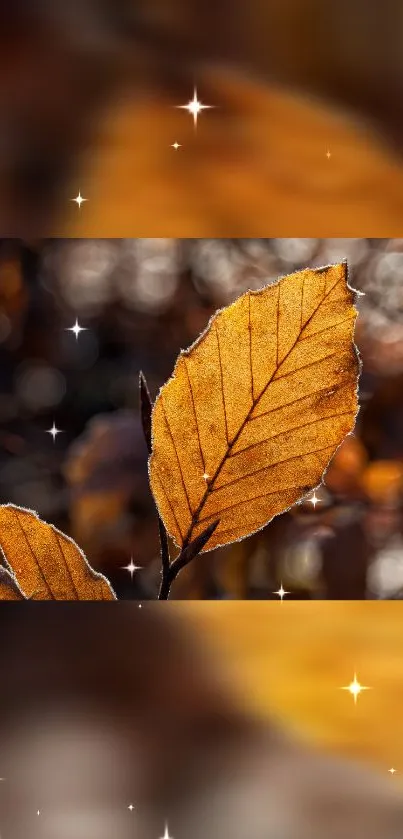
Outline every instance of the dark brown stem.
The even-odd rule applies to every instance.
[[[139,377],[140,399],[140,409],[143,431],[149,456],[151,455],[152,449],[152,425],[151,421],[152,417],[152,401],[144,374],[140,370]]]
[[[166,573],[163,570],[161,586],[158,598],[160,600],[168,600],[172,584],[182,569],[192,561],[203,549],[213,534],[219,524],[219,519],[211,524],[198,536],[180,552],[178,556],[169,566]]]
[[[140,397],[140,408],[143,431],[149,456],[152,450],[152,401],[144,374],[140,371],[139,377]],[[166,530],[162,521],[157,512],[158,518],[160,544],[160,550],[162,569],[162,580],[167,579],[170,569],[170,560],[168,538]]]
[[[171,587],[181,570],[201,552],[219,524],[218,520],[209,525],[202,533],[189,543],[185,545],[180,553],[171,564],[170,558],[167,531],[158,513],[158,522],[159,528],[161,564],[162,566],[161,583],[158,600],[168,600]],[[152,402],[144,374],[140,372],[139,377],[140,399],[140,409],[143,430],[149,456],[152,451]]]
[[[167,533],[164,526],[160,516],[158,516],[159,533],[160,541],[161,553],[162,575],[162,579],[169,574],[170,568],[170,560],[169,547]]]

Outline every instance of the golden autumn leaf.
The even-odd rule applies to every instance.
[[[53,526],[41,521],[35,512],[11,505],[0,506],[0,545],[7,564],[14,577],[4,575],[0,576],[0,600],[29,598],[35,600],[114,600],[115,596],[107,580],[100,574],[91,569],[83,553],[74,542]],[[10,596],[10,592],[16,594],[19,588],[24,595],[19,597]],[[15,585],[13,589],[9,580]]]
[[[229,306],[214,315],[206,330],[190,348],[180,354],[172,377],[161,390],[154,405],[152,420],[153,449],[150,461],[150,482],[159,512],[168,532],[179,546],[184,547],[214,521],[219,519],[219,524],[204,550],[241,539],[263,527],[271,518],[287,509],[320,483],[327,465],[345,436],[353,429],[358,408],[357,385],[359,364],[353,336],[356,314],[353,291],[348,284],[346,263],[298,272],[258,291],[248,291]]]

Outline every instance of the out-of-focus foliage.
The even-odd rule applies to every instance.
[[[139,610],[133,603],[107,610],[71,604],[68,609],[0,609],[0,672],[2,676],[1,763],[8,780],[1,783],[1,819],[4,835],[16,837],[71,836],[70,824],[76,822],[75,836],[131,839],[135,817],[137,839],[156,836],[168,812],[171,833],[202,839],[281,837],[304,839],[397,839],[403,832],[401,765],[403,734],[400,726],[402,682],[401,659],[402,611],[385,604],[312,604],[308,610],[295,604],[237,602],[220,609],[209,603],[178,604],[165,610],[152,603]],[[358,696],[358,708],[342,686],[348,684],[354,673],[372,689]],[[361,760],[365,766],[354,765],[346,756]],[[127,801],[135,801],[135,812],[127,809]],[[388,767],[396,767],[396,776],[387,773]],[[378,772],[371,771],[370,764],[378,764]]]
[[[281,582],[292,597],[375,597],[396,595],[403,584],[401,490],[396,475],[403,460],[403,321],[401,313],[400,240],[329,240],[307,239],[224,240],[54,240],[23,248],[18,240],[5,240],[0,250],[0,261],[19,263],[19,302],[12,311],[6,297],[2,295],[0,314],[0,500],[33,509],[77,541],[94,567],[108,575],[119,597],[155,597],[159,581],[158,535],[147,472],[147,453],[138,418],[138,370],[144,370],[153,396],[169,377],[179,350],[192,344],[217,308],[225,306],[249,288],[256,289],[293,271],[349,259],[350,285],[366,294],[358,299],[359,314],[355,337],[364,361],[359,394],[361,407],[354,436],[348,437],[332,462],[315,508],[310,501],[275,519],[264,531],[241,543],[202,556],[180,575],[171,597],[273,597]],[[133,555],[134,564],[144,566],[132,579],[125,569]],[[77,337],[67,330],[76,320],[87,329]],[[54,422],[61,431],[54,442],[47,432]],[[378,264],[387,268],[388,283],[379,280]]]
[[[394,783],[401,784],[400,756],[403,750],[403,735],[397,721],[400,717],[401,699],[401,639],[403,616],[400,608],[391,608],[389,604],[371,603],[311,603],[308,610],[296,603],[279,604],[277,609],[273,604],[236,602],[218,610],[214,604],[187,604],[181,607],[193,621],[200,637],[207,638],[219,650],[238,683],[240,692],[264,718],[269,718],[272,713],[306,738],[348,755],[372,762]],[[350,684],[355,671],[360,683],[372,688],[360,694],[355,707],[351,694],[339,689]],[[387,774],[389,767],[396,767],[395,777]]]
[[[291,225],[298,234],[314,229],[317,235],[353,234],[400,235],[403,214],[401,157],[387,146],[392,139],[402,151],[401,101],[403,72],[400,37],[402,19],[400,0],[387,0],[379,7],[364,0],[344,0],[331,4],[316,0],[222,1],[213,8],[198,0],[49,0],[15,0],[0,11],[0,145],[0,222],[10,235],[57,235],[112,236],[148,234],[177,236],[287,234]],[[173,107],[190,99],[195,82],[203,102],[218,106],[203,116],[204,124],[196,136],[189,115]],[[70,201],[79,191],[90,201],[81,213]],[[169,147],[177,140],[182,145],[178,154]],[[320,98],[306,101],[312,93]]]

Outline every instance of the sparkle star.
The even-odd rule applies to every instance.
[[[142,566],[137,566],[133,561],[133,557],[131,557],[131,561],[130,562],[127,566],[123,566],[122,569],[128,571],[131,577],[131,580],[133,580],[134,573],[138,570],[142,570]]]
[[[209,480],[210,476],[209,474],[205,472],[202,477],[203,477],[204,480],[207,481]]]
[[[321,502],[321,499],[317,497],[315,491],[314,492],[313,496],[309,499],[312,504],[315,510],[317,504]]]
[[[201,112],[206,109],[210,109],[214,106],[206,105],[202,104],[198,99],[197,93],[197,89],[195,87],[194,92],[193,100],[190,100],[187,104],[183,105],[176,106],[177,108],[187,110],[193,117],[194,125],[196,129],[197,123],[198,117]]]
[[[326,154],[327,159],[329,160],[331,156],[331,153],[329,149]]]
[[[41,815],[40,814],[40,810],[37,810],[37,816]]]
[[[173,839],[170,836],[168,828],[168,824],[166,822],[165,827],[165,829],[163,837],[160,838],[162,839]]]
[[[388,771],[389,773],[393,775],[395,774],[397,770],[393,768],[390,768]]]
[[[340,688],[347,691],[353,696],[354,700],[354,704],[356,704],[358,696],[362,691],[370,689],[369,687],[361,685],[358,681],[356,673],[354,673],[354,678],[352,682],[347,686]]]
[[[56,437],[59,433],[63,433],[61,430],[56,427],[55,422],[53,422],[53,424],[52,428],[47,430],[46,433],[50,434],[53,438],[53,442],[55,442]]]
[[[79,209],[81,209],[81,207],[82,203],[86,202],[88,199],[82,197],[80,191],[77,196],[74,198],[70,200],[74,202],[78,205]]]
[[[180,144],[176,142],[172,144],[171,146],[176,152],[180,147],[181,149],[181,144]]]
[[[273,593],[279,596],[280,600],[283,601],[285,595],[289,594],[290,592],[284,590],[282,583],[281,582],[279,590],[274,592]]]
[[[128,805],[128,810],[132,811],[131,812],[134,810],[134,806],[135,805],[132,804]]]
[[[82,331],[87,331],[86,328],[80,326],[77,319],[76,320],[75,324],[71,327],[70,328],[66,328],[66,331],[70,331],[74,333],[76,337],[77,340],[79,335]]]

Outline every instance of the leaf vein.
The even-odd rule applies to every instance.
[[[248,422],[252,422],[268,415],[275,412],[292,406],[307,399],[320,395],[321,393],[325,393],[329,391],[330,384],[326,386],[297,398],[287,403],[282,404],[263,412],[250,417]],[[336,386],[335,390],[339,390],[345,385],[349,383],[349,379],[347,379]]]
[[[278,368],[279,362],[279,328],[280,306],[280,283],[278,283],[277,309],[276,320],[276,369]]]
[[[205,460],[202,447],[200,435],[200,431],[197,417],[195,401],[189,370],[187,364],[186,358],[184,355],[183,359],[188,381],[192,405],[195,421],[199,446],[200,454],[202,462],[203,470],[203,475],[206,471]]]
[[[336,356],[340,354],[338,351],[331,353],[326,355],[318,359],[314,359],[314,360],[300,367],[293,369],[287,373],[282,374],[281,376],[273,375],[272,381],[279,381],[289,377],[294,374],[311,367],[322,362],[323,361]]]
[[[55,538],[57,544],[64,564],[73,589],[76,596],[77,600],[80,600],[79,593],[77,589],[68,564],[64,552],[63,545],[57,532],[52,529],[52,532]]]
[[[279,432],[276,434],[263,440],[258,441],[249,445],[242,449],[229,453],[229,458],[233,458],[249,450],[270,442],[285,434],[293,432],[330,419],[339,418],[345,416],[354,415],[356,411],[345,411],[321,417],[317,417],[313,420],[303,423],[297,425]]]
[[[302,453],[277,461],[276,463],[268,464],[254,471],[238,477],[228,482],[217,487],[213,487],[211,490],[211,494],[215,493],[230,486],[254,476],[255,475],[273,468],[284,463],[299,459],[334,448],[333,444],[307,452]]]
[[[215,325],[215,330],[217,342],[218,356],[219,361],[220,377],[221,390],[223,407],[225,425],[226,439],[226,443],[229,443],[227,418],[225,400],[223,375],[222,364],[220,346],[218,330],[217,322]]]
[[[45,584],[48,590],[51,595],[51,599],[56,599],[39,563],[38,559],[33,549],[27,536],[19,516],[13,508],[14,516],[23,535],[27,545],[35,561],[36,565]]]
[[[254,383],[253,366],[252,341],[252,334],[251,311],[251,295],[249,291],[248,296],[248,300],[249,304],[248,309],[248,317],[249,323],[248,322],[249,337],[249,357],[250,363],[251,385],[251,391],[252,405],[254,401]]]
[[[299,342],[303,342],[310,339],[314,338],[319,335],[325,333],[338,326],[342,325],[347,322],[351,321],[352,323],[353,319],[350,315],[349,317],[342,319],[342,320],[325,327],[324,328],[301,338]]]
[[[305,487],[295,487],[293,484],[292,486],[281,488],[282,489],[277,488],[246,499],[242,499],[241,501],[232,503],[226,507],[220,507],[218,510],[199,519],[198,524],[202,524],[209,519],[226,512],[239,506],[250,503],[256,500],[273,495],[284,493],[294,489],[297,492]]]
[[[171,503],[163,481],[159,472],[157,470],[156,474],[158,479],[164,495],[169,506],[175,522],[181,539],[183,539],[183,535],[174,510]]]
[[[188,492],[184,478],[183,473],[175,440],[170,427],[167,416],[165,407],[161,398],[161,403],[166,424],[172,443],[176,457],[183,487],[191,519],[193,518],[193,514],[189,499]]]

